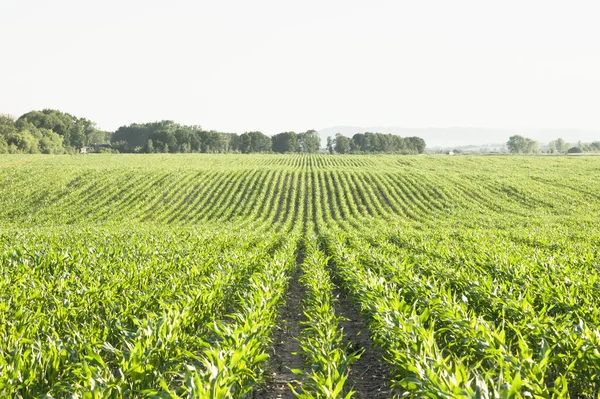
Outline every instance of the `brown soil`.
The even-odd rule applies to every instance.
[[[289,385],[298,380],[299,376],[292,373],[291,369],[305,369],[298,339],[304,327],[302,323],[307,320],[302,312],[302,300],[306,294],[305,289],[299,280],[303,255],[300,251],[297,261],[297,267],[292,276],[284,298],[285,303],[278,317],[276,326],[273,332],[273,341],[269,365],[264,383],[253,393],[253,398],[282,399],[295,398]],[[368,329],[356,305],[348,299],[344,290],[336,287],[333,293],[337,298],[335,313],[344,319],[340,322],[346,340],[350,345],[351,350],[361,351],[363,355],[352,365],[347,383],[355,392],[354,399],[368,399],[392,398],[393,394],[386,385],[390,380],[389,366],[382,359],[382,352],[372,344],[368,333]]]
[[[267,372],[267,377],[263,386],[255,392],[254,398],[295,398],[289,385],[299,377],[292,373],[291,369],[304,369],[303,359],[300,354],[301,348],[297,339],[304,327],[301,323],[306,320],[302,310],[302,300],[305,295],[305,289],[298,280],[301,272],[300,264],[302,260],[300,255],[297,268],[291,278],[284,298],[285,302],[277,321],[277,326],[273,332],[273,342],[269,368]]]
[[[356,393],[354,397],[358,399],[369,398],[390,398],[394,395],[386,385],[390,380],[390,373],[388,365],[382,360],[382,352],[373,345],[369,337],[368,329],[364,322],[359,310],[356,305],[349,300],[343,290],[336,288],[333,293],[338,296],[338,302],[336,308],[336,314],[344,318],[340,324],[343,329],[344,336],[352,349],[356,351],[362,351],[362,356],[350,367],[349,379],[347,383]]]

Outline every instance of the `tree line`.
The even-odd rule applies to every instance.
[[[544,152],[555,154],[579,153],[594,152],[600,152],[600,141],[595,141],[591,143],[585,143],[579,142],[575,145],[571,145],[561,138],[559,138],[550,142]],[[538,141],[518,135],[511,136],[506,144],[508,151],[515,154],[532,154],[542,152],[540,144]]]
[[[320,150],[320,139],[318,133],[313,130],[301,133],[291,132],[285,132],[270,137],[258,131],[248,132],[241,134],[202,130],[201,126],[191,126],[181,125],[172,121],[161,121],[150,123],[129,125],[120,127],[111,137],[111,142],[114,149],[120,152],[151,153],[226,153],[230,152],[245,153],[290,153],[294,152],[315,153]]]
[[[52,154],[73,153],[82,147],[94,143],[107,143],[111,133],[99,130],[94,122],[84,118],[79,118],[69,114],[54,110],[46,109],[42,111],[31,111],[16,119],[7,115],[0,115],[0,153],[37,153]]]
[[[338,153],[342,154],[351,153],[388,153],[411,154],[420,154],[424,152],[426,147],[425,141],[419,137],[402,137],[391,134],[366,132],[364,133],[358,133],[349,138],[338,133],[333,139],[327,138],[327,148],[330,153]]]
[[[318,133],[314,130],[298,133],[291,131],[279,133],[270,137],[258,131],[248,132],[241,134],[202,130],[200,126],[190,126],[180,125],[172,121],[162,121],[151,123],[130,125],[121,127],[112,135],[111,140],[113,148],[120,152],[152,153],[156,152],[169,153],[187,153],[191,152],[208,153],[226,153],[230,152],[245,153],[317,153],[321,147],[321,140]],[[373,133],[355,134],[352,138],[347,138],[338,133],[334,139],[328,138],[327,147],[330,153],[371,153],[382,152],[412,154],[419,154],[424,152],[426,145],[423,139],[416,137],[403,138],[389,134]]]
[[[77,153],[82,147],[91,146],[102,151],[126,153],[230,153],[315,153],[321,149],[321,140],[315,129],[300,133],[292,132],[283,132],[270,137],[258,131],[248,132],[242,134],[203,130],[199,125],[182,125],[169,120],[140,124],[136,123],[120,127],[114,132],[102,131],[93,121],[56,110],[45,109],[41,111],[31,111],[16,119],[7,115],[0,115],[0,153],[37,153],[52,154]],[[332,137],[327,138],[326,148],[329,153],[381,153],[420,154],[425,152],[426,142],[421,137],[402,137],[390,134],[366,132],[347,137],[339,133]],[[543,150],[538,141],[519,135],[512,135],[506,144],[508,151],[517,154],[527,154],[543,152],[559,154],[570,153],[600,152],[600,142],[569,144],[561,138],[552,141]]]
[[[81,148],[90,147],[99,152],[142,153],[317,153],[321,148],[321,140],[318,133],[314,130],[298,133],[291,131],[279,133],[270,137],[258,131],[246,132],[242,134],[218,132],[213,130],[207,131],[196,125],[182,125],[170,120],[147,123],[135,123],[120,127],[114,132],[100,130],[95,123],[85,118],[81,118],[57,110],[45,109],[41,111],[31,111],[16,119],[7,115],[0,115],[0,153],[35,153],[58,154],[79,152]],[[391,153],[414,154],[424,153],[426,141],[417,137],[401,137],[389,134],[367,132],[356,134],[350,138],[338,134],[333,138],[327,137],[327,148],[330,153]]]

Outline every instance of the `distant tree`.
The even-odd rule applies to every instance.
[[[267,152],[271,151],[271,144],[272,146],[271,138],[267,136],[261,132],[256,131],[254,132],[246,132],[239,136],[237,140],[237,150],[245,154],[250,153],[254,153]]]
[[[125,143],[125,150],[132,150],[139,146],[145,146],[150,138],[151,135],[161,127],[161,124],[167,123],[170,121],[164,121],[160,122],[140,124],[135,123],[127,126],[120,126],[111,137],[111,142],[114,148],[116,143]]]
[[[534,140],[529,140],[527,144],[527,147],[526,152],[529,153],[539,153],[540,149],[539,142]]]
[[[113,150],[117,153],[126,153],[131,152],[136,149],[129,149],[127,146],[127,142],[125,141],[111,141],[111,145]],[[139,148],[142,146],[139,146],[135,148]]]
[[[550,142],[549,145],[549,152],[552,153],[565,153],[567,152],[569,148],[568,143],[567,143],[561,138],[557,138],[559,139]]]
[[[179,147],[176,132],[181,126],[173,121],[164,120],[151,125],[152,132],[150,133],[149,137],[153,142],[155,148],[160,148],[162,152],[167,153],[171,150],[173,152],[178,152]],[[131,146],[130,142],[127,146]]]
[[[590,146],[592,151],[600,151],[600,141],[595,141],[590,144]]]
[[[577,146],[576,146],[568,149],[568,153],[574,154],[575,153],[583,153],[584,151],[581,147]]]
[[[190,153],[191,151],[191,145],[189,142],[185,142],[178,145],[178,152],[183,153]]]
[[[418,137],[408,137],[404,139],[407,144],[407,147],[411,153],[421,154],[424,153],[426,147],[426,143],[425,142],[422,138]]]
[[[272,151],[279,153],[296,152],[297,148],[297,134],[294,132],[283,132],[272,136]]]
[[[351,146],[352,152],[371,152],[370,137],[371,133],[356,133],[352,138],[352,144]]]
[[[296,150],[297,152],[314,153],[318,152],[320,145],[320,138],[318,133],[314,130],[309,130],[306,132],[297,134],[297,141]]]
[[[413,154],[420,154],[424,152],[426,147],[425,141],[419,137],[402,137],[391,134],[367,132],[355,134],[351,139],[349,139],[337,133],[334,147],[337,153],[345,153],[349,152],[356,153],[390,153]]]
[[[52,130],[63,137],[66,146],[83,146],[85,141],[85,137],[82,130],[76,127],[77,118],[69,114],[57,110],[47,109],[40,111],[31,111],[21,116],[16,122],[17,126],[21,131],[32,127]]]
[[[201,143],[201,147],[200,152],[205,153],[210,153],[227,152],[227,141],[223,133],[221,133],[214,131],[200,131],[199,134]]]
[[[16,123],[15,125],[15,120],[12,116],[4,114],[0,114],[0,137],[5,136],[11,133],[15,133],[17,130]]]
[[[39,140],[27,130],[23,130],[14,132],[7,135],[5,139],[9,147],[9,153],[25,153],[34,154],[39,153]]]
[[[86,145],[97,144],[105,144],[110,143],[110,137],[112,133],[110,132],[102,131],[97,129],[93,129],[86,133]]]
[[[507,147],[510,153],[522,153],[526,145],[525,144],[526,139],[523,137],[519,135],[514,135],[509,138],[509,139],[507,143]]]
[[[152,140],[150,139],[149,138],[144,149],[144,152],[147,153],[153,153],[155,152],[154,148],[154,144]]]
[[[577,147],[578,147],[584,152],[588,152],[592,150],[591,144],[580,142],[582,141],[579,141]]]
[[[350,148],[351,140],[350,138],[346,137],[339,133],[337,133],[335,137],[334,144],[335,151],[338,153],[343,154],[350,152]]]
[[[191,126],[181,125],[169,120],[142,124],[135,124],[120,127],[110,138],[114,148],[114,143],[124,143],[123,151],[132,152],[137,148],[144,148],[147,152],[148,146],[148,141],[151,140],[153,144],[153,151],[180,153],[196,152],[209,153],[221,153],[235,150],[233,147],[239,144],[237,135],[212,131],[204,131],[198,126]],[[236,142],[232,144],[234,137]]]
[[[333,146],[334,140],[329,136],[328,135],[327,140],[326,147],[329,154],[333,154],[334,152],[334,144]]]
[[[510,153],[534,153],[539,151],[539,144],[537,141],[518,135],[514,135],[509,138],[507,143],[507,147]]]
[[[250,133],[248,132],[244,132],[246,133],[241,134],[237,140],[236,144],[235,144],[238,151],[245,154],[251,153],[252,145],[252,138]]]
[[[17,129],[15,124],[15,120],[11,115],[0,114],[0,154],[5,154],[9,153],[9,144],[6,138],[10,135],[17,133]],[[13,148],[13,152],[17,151]]]
[[[370,151],[375,153],[382,152],[392,152],[391,143],[392,140],[389,139],[389,135],[378,133],[373,133],[369,132],[364,134],[369,136]]]
[[[173,134],[175,141],[175,146],[173,150],[180,153],[187,153],[191,152],[191,136],[194,134],[192,130],[184,126],[177,126]]]
[[[63,136],[60,135],[48,129],[39,129],[31,132],[34,137],[38,140],[38,151],[43,154],[61,154],[65,152],[63,144]]]
[[[5,154],[9,153],[9,149],[8,144],[5,139],[4,136],[0,135],[0,154]]]
[[[81,131],[85,138],[85,145],[98,144],[105,144],[110,142],[110,137],[111,133],[104,131],[98,129],[96,123],[85,118],[76,118],[76,127],[78,131],[79,136]]]
[[[32,111],[23,115],[16,121],[16,125],[19,130],[31,130],[32,127],[39,129],[45,129],[50,130],[63,137],[63,143],[65,147],[72,147],[79,148],[88,144],[106,142],[107,133],[98,130],[95,123],[85,118],[79,118],[67,113],[51,109],[45,109],[41,111]]]

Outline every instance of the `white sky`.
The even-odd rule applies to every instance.
[[[19,115],[32,109],[55,108],[96,121],[101,128],[112,130],[123,124],[169,119],[223,131],[260,130],[269,134],[290,130],[300,131],[338,125],[425,127],[472,126],[493,127],[558,127],[600,128],[600,1],[474,0],[305,1],[265,0],[186,1],[120,0],[0,0],[0,113]]]

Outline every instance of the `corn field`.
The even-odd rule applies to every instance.
[[[481,157],[281,155],[174,155],[0,156],[0,398],[381,398],[600,398],[600,157]],[[296,345],[283,357],[278,349]]]

